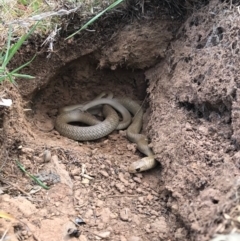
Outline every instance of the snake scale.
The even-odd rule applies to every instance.
[[[156,166],[157,162],[154,157],[154,154],[148,146],[148,142],[146,136],[140,134],[143,120],[143,111],[140,105],[136,102],[129,98],[113,98],[113,94],[102,93],[95,99],[87,103],[65,107],[60,110],[60,114],[56,117],[55,126],[56,130],[62,135],[74,140],[81,141],[89,141],[98,139],[108,135],[114,130],[127,129],[127,138],[132,142],[137,144],[137,149],[141,152],[147,156],[131,164],[128,169],[129,173],[134,173],[148,170]],[[92,112],[96,112],[102,104],[103,105],[102,112],[104,118],[103,122],[99,120],[90,113]],[[81,122],[90,125],[82,127],[69,124],[71,122]],[[118,113],[114,110],[116,110],[122,115],[122,121],[119,121]],[[130,117],[132,113],[133,118]]]

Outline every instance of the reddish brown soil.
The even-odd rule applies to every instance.
[[[1,85],[2,93],[14,103],[12,108],[0,108],[0,153],[1,161],[0,192],[1,210],[10,213],[17,219],[13,223],[1,219],[0,238],[9,227],[8,234],[14,241],[18,236],[25,240],[69,240],[68,230],[80,230],[81,236],[72,240],[93,240],[106,239],[119,241],[172,240],[209,240],[214,233],[226,233],[239,228],[239,142],[239,73],[238,69],[239,57],[239,12],[235,5],[230,6],[213,0],[210,4],[192,14],[185,23],[158,20],[153,23],[149,21],[137,22],[119,29],[114,35],[114,39],[105,45],[85,41],[81,44],[70,42],[56,45],[56,53],[52,53],[51,58],[47,60],[45,54],[40,54],[27,72],[37,77],[33,82],[19,81],[19,89],[7,83]],[[80,143],[61,136],[53,129],[58,107],[90,100],[103,91],[112,91],[117,96],[128,96],[142,103],[145,111],[143,132],[148,136],[157,159],[161,164],[156,168],[147,172],[134,175],[127,172],[128,165],[141,157],[135,146],[127,140],[124,131],[116,132],[100,140]],[[42,189],[21,172],[15,164],[15,160],[19,160],[29,172],[36,175],[49,186],[49,190]],[[77,217],[81,217],[87,224],[77,227],[73,223]],[[88,179],[81,174],[83,170],[94,179]]]

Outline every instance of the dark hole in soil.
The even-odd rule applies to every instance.
[[[92,100],[97,96],[103,92],[112,92],[115,97],[128,97],[143,103],[146,96],[146,90],[147,84],[145,80],[144,71],[142,70],[132,70],[124,69],[112,70],[108,69],[98,70],[97,65],[98,61],[89,55],[90,56],[84,56],[69,63],[65,66],[59,68],[59,72],[51,79],[49,80],[49,84],[43,89],[36,93],[33,99],[33,104],[32,108],[34,113],[31,117],[38,122],[38,127],[40,124],[40,129],[44,130],[48,129],[46,119],[50,120],[54,120],[57,114],[57,110],[60,108],[68,105],[77,104]]]
[[[219,202],[219,200],[212,198],[212,203],[214,204],[218,204]]]

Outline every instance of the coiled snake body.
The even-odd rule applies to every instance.
[[[115,129],[127,129],[127,138],[132,142],[136,143],[138,150],[147,156],[131,164],[128,169],[129,173],[134,173],[148,170],[156,166],[157,162],[154,158],[154,154],[148,146],[148,142],[146,137],[140,133],[142,127],[143,117],[143,111],[140,105],[134,101],[128,98],[119,98],[113,99],[111,94],[106,98],[101,98],[107,94],[103,93],[94,100],[85,104],[70,106],[62,109],[61,113],[56,117],[55,126],[56,130],[62,135],[74,140],[85,141],[95,140],[108,135]],[[103,112],[104,120],[100,121],[91,114],[86,111],[100,105],[103,105]],[[82,122],[91,126],[81,127],[68,124],[75,121]],[[117,112],[113,109],[116,109],[122,116],[122,121],[120,122]],[[134,116],[132,121],[130,113]]]

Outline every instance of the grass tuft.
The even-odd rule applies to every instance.
[[[11,27],[10,27],[7,41],[6,46],[0,53],[0,83],[6,80],[8,80],[12,83],[16,85],[15,78],[17,77],[29,79],[35,78],[34,77],[29,75],[23,74],[19,74],[18,72],[25,67],[30,64],[35,57],[35,56],[29,61],[26,63],[15,69],[11,71],[9,71],[8,66],[9,63],[14,56],[21,47],[24,42],[33,32],[36,28],[38,24],[38,23],[32,27],[28,33],[23,35],[17,42],[11,45],[12,35],[13,31]]]

